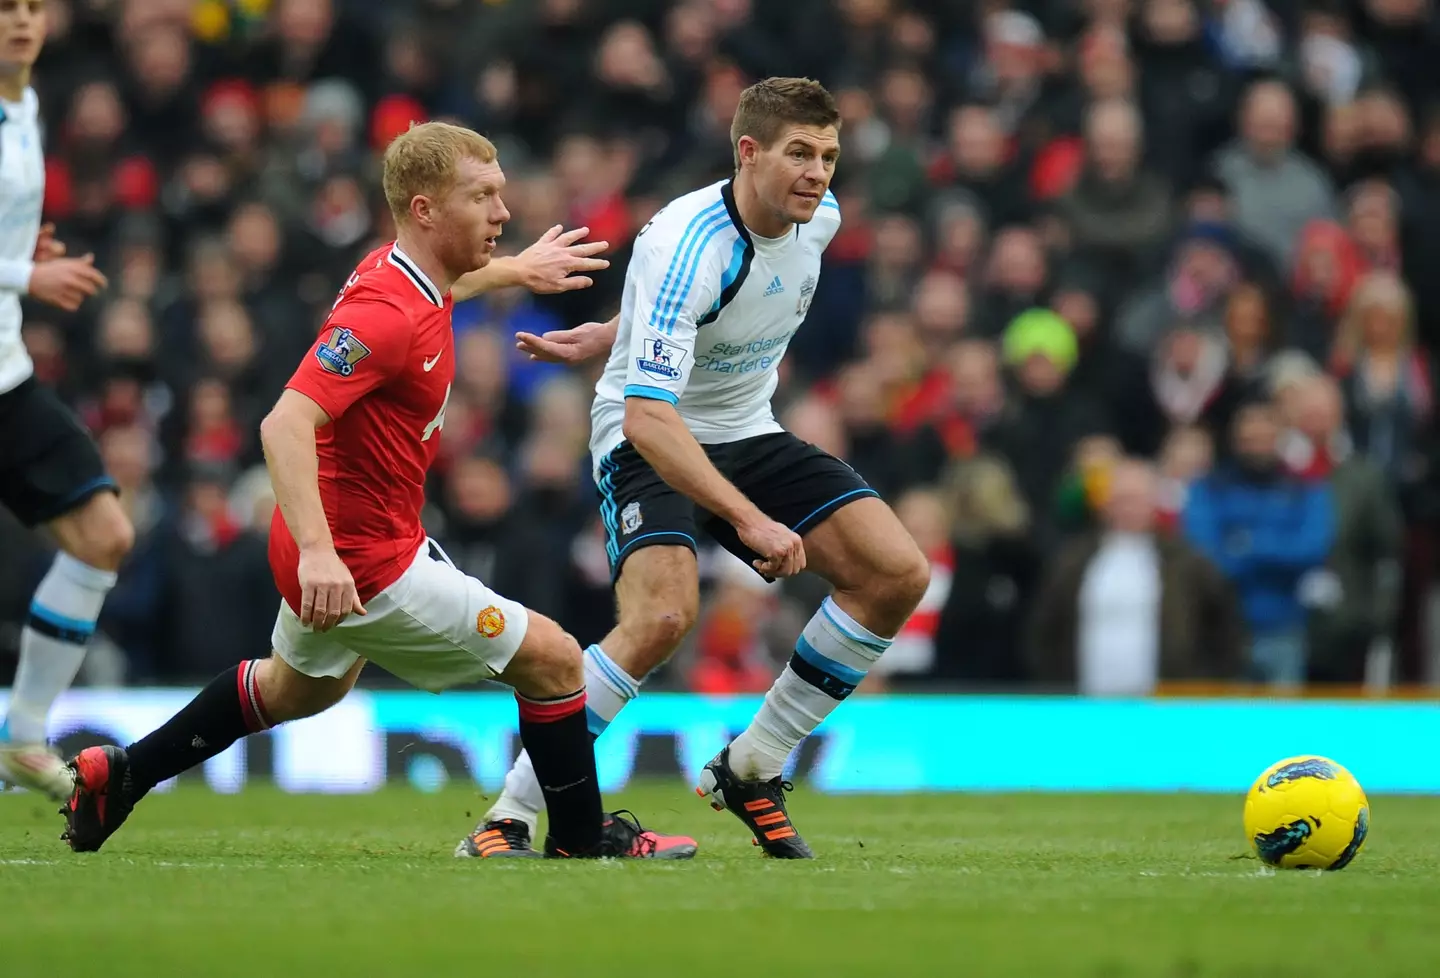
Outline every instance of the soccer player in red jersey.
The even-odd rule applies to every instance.
[[[649,832],[622,814],[603,814],[587,722],[580,648],[558,625],[460,572],[427,537],[420,520],[426,474],[435,457],[455,370],[452,286],[486,268],[509,213],[500,197],[505,182],[492,144],[474,131],[441,123],[426,123],[397,138],[385,153],[384,190],[397,222],[398,240],[367,255],[342,289],[319,338],[260,429],[278,505],[270,538],[270,564],[282,597],[269,659],[247,661],[218,677],[167,724],[124,750],[108,746],[84,750],[72,762],[77,787],[64,809],[67,841],[78,852],[98,849],[153,786],[217,754],[245,735],[324,711],[348,694],[366,660],[429,692],[492,678],[516,689],[521,737],[543,785],[550,822],[546,855],[584,857],[687,858],[696,852],[693,840]],[[554,232],[541,242],[553,259],[579,236]],[[472,291],[487,284],[471,278],[462,288]]]

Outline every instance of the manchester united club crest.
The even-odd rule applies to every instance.
[[[503,611],[494,605],[487,607],[477,615],[476,626],[477,632],[488,639],[494,639],[498,637],[505,631],[506,621]]]
[[[370,349],[352,334],[350,329],[342,327],[333,327],[326,341],[316,349],[316,355],[324,369],[332,373],[347,377],[353,374],[356,365],[371,354]]]

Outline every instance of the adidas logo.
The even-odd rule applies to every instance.
[[[778,274],[774,278],[763,294],[764,298],[774,295],[779,294],[784,292],[784,287]]]

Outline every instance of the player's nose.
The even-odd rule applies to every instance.
[[[496,202],[496,211],[492,218],[497,225],[505,224],[510,218],[511,214],[504,202],[497,195]]]

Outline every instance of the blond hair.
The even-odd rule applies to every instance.
[[[1399,317],[1401,326],[1400,345],[1403,350],[1413,343],[1413,302],[1410,291],[1401,278],[1391,271],[1380,270],[1371,272],[1362,278],[1353,291],[1344,314],[1338,326],[1333,358],[1338,365],[1347,366],[1354,364],[1363,346],[1364,319],[1370,310],[1377,307],[1386,308]]]
[[[483,164],[495,162],[497,155],[496,147],[489,139],[470,129],[442,122],[427,122],[414,125],[391,142],[384,155],[383,170],[383,188],[387,202],[397,222],[408,219],[411,202],[416,195],[436,199],[454,187],[460,162],[467,158]]]
[[[1019,490],[1010,466],[998,457],[980,455],[955,464],[943,477],[940,492],[950,512],[953,536],[958,540],[978,543],[992,536],[1015,534],[1026,530],[1030,524],[1029,508]]]

